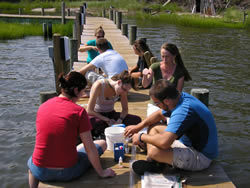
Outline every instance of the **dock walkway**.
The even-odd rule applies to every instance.
[[[56,187],[73,188],[83,187],[90,188],[128,188],[126,187],[141,188],[141,182],[140,177],[131,172],[129,166],[129,162],[131,159],[131,154],[125,154],[125,159],[123,163],[124,167],[120,169],[114,159],[113,152],[109,151],[105,151],[104,155],[101,156],[101,162],[104,168],[112,167],[118,175],[113,178],[103,179],[99,178],[95,171],[91,169],[85,174],[80,179],[65,183],[58,182],[48,183],[40,183],[39,188],[58,188]],[[81,43],[85,43],[89,40],[94,39],[94,29],[101,25],[102,25],[105,31],[105,37],[112,43],[114,50],[118,51],[124,58],[130,67],[136,64],[138,57],[134,53],[131,45],[129,45],[129,41],[126,37],[121,35],[121,31],[117,29],[115,24],[111,21],[105,18],[87,17],[87,25],[84,25],[84,28],[81,39]],[[183,187],[188,188],[194,188],[192,187],[201,188],[235,188],[235,187],[226,174],[218,162],[214,162],[209,169],[199,172],[194,172],[178,171],[178,174],[182,177],[186,178],[187,180]],[[148,90],[144,89],[144,90],[135,91],[131,90],[128,95],[129,105],[129,113],[139,115],[143,120],[146,116],[147,105],[149,101]],[[74,69],[79,70],[85,63],[87,56],[87,52],[83,53],[79,53],[79,62],[74,62]],[[146,155],[137,148],[136,159],[145,159]],[[84,98],[80,100],[79,104],[87,105],[88,99]],[[115,106],[116,111],[121,111],[121,106],[118,101]]]

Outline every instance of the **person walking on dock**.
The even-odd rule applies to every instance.
[[[87,65],[82,68],[79,72],[84,75],[90,84],[92,84],[97,80],[106,78],[111,78],[116,75],[119,74],[123,71],[128,69],[127,63],[121,55],[115,51],[109,48],[107,39],[103,38],[99,38],[101,39],[97,39],[96,44],[100,53],[101,54],[96,57]],[[104,74],[99,74],[95,72],[95,68],[100,68]]]
[[[90,63],[94,58],[100,54],[97,47],[96,46],[96,40],[100,38],[104,38],[105,37],[105,33],[102,27],[103,26],[99,26],[99,27],[95,29],[95,33],[94,34],[96,38],[97,39],[90,40],[85,44],[79,48],[79,52],[86,52],[86,50],[88,54],[87,59],[87,63]],[[108,42],[109,49],[113,49],[113,48],[110,42]]]
[[[138,174],[142,175],[145,171],[156,172],[161,170],[159,163],[165,163],[181,169],[193,171],[199,171],[208,168],[213,160],[218,156],[218,142],[216,125],[212,114],[208,108],[200,101],[196,98],[184,92],[180,93],[169,81],[162,79],[156,82],[150,89],[149,93],[154,103],[162,109],[153,113],[140,123],[137,125],[125,127],[125,136],[132,136],[132,142],[136,145],[143,143],[147,143],[147,152],[148,160],[146,161],[140,160],[133,163],[133,170]],[[165,125],[153,125],[156,123],[165,118],[166,116],[170,116],[170,120],[167,126]],[[143,127],[149,126],[148,134],[144,133],[138,133]]]
[[[85,77],[78,72],[71,72],[65,76],[61,74],[59,78],[61,89],[61,94],[47,101],[40,106],[37,113],[36,126],[36,141],[33,154],[29,159],[27,163],[29,170],[29,184],[31,188],[35,188],[38,187],[39,181],[68,181],[80,177],[92,165],[99,176],[105,178],[115,176],[115,172],[111,168],[103,169],[100,162],[99,155],[103,154],[107,147],[106,140],[98,140],[93,142],[91,132],[92,127],[85,109],[78,105],[76,103],[81,96],[87,83]],[[76,147],[78,136],[80,136],[82,143]]]

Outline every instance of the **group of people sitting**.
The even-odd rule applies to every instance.
[[[100,177],[112,177],[117,174],[111,168],[103,169],[99,157],[107,148],[104,131],[109,126],[122,123],[126,125],[124,136],[132,138],[132,143],[141,147],[147,151],[147,160],[140,160],[133,163],[133,170],[141,176],[145,171],[158,172],[164,168],[165,164],[178,168],[193,171],[198,171],[208,168],[212,161],[218,154],[217,132],[214,119],[209,109],[196,98],[182,91],[185,82],[192,79],[185,67],[178,49],[174,44],[164,43],[161,48],[161,61],[156,63],[153,55],[145,41],[141,39],[135,41],[133,47],[134,51],[138,56],[138,63],[130,69],[120,54],[115,51],[110,43],[104,38],[105,34],[101,26],[95,32],[96,39],[88,42],[78,50],[82,52],[88,52],[87,64],[79,72],[73,71],[66,75],[60,74],[59,80],[62,94],[43,103],[38,109],[36,123],[36,141],[34,151],[28,161],[29,173],[29,185],[33,188],[38,187],[39,181],[67,181],[78,178],[92,166]],[[144,88],[149,88],[150,101],[147,111],[147,118],[142,121],[139,116],[128,113],[128,93],[131,88],[138,89],[138,85]],[[91,86],[87,109],[75,104],[83,95],[87,84]],[[121,102],[122,112],[115,112],[114,103],[119,100]],[[77,145],[79,136],[82,143]]]

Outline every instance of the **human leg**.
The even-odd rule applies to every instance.
[[[39,183],[39,180],[33,176],[30,170],[28,170],[28,174],[29,186],[31,188],[37,188]]]
[[[200,152],[199,152],[193,148],[189,147],[188,147],[183,144],[178,140],[176,140],[171,146],[173,149],[173,166],[182,169],[193,171],[197,171],[202,170],[208,168],[212,161],[212,160],[208,158]]]
[[[97,139],[105,139],[105,135],[104,134],[105,128],[109,127],[109,125],[107,124],[108,123],[98,118],[93,116],[89,116],[89,118],[93,128],[91,132],[92,134],[92,136],[94,140]]]
[[[147,152],[147,157],[153,160],[155,160],[162,163],[166,163],[172,165],[173,161],[173,153],[172,148],[167,149],[169,150],[164,150],[157,147],[153,145],[149,144],[147,144],[147,148],[148,154]],[[153,135],[161,133],[165,131],[166,127],[166,125],[156,125],[149,128],[148,133],[149,135]]]

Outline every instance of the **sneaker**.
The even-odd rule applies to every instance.
[[[165,163],[161,163],[154,161],[149,161],[141,160],[137,160],[139,161],[136,161],[132,164],[132,168],[135,173],[139,175],[144,175],[144,172],[148,172],[157,173],[162,172],[165,167]]]

